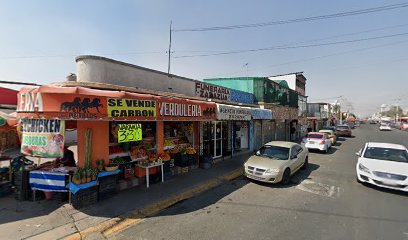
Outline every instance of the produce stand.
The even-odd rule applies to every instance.
[[[149,188],[149,169],[152,168],[159,167],[160,165],[161,169],[162,182],[164,182],[164,179],[163,164],[164,166],[163,162],[159,162],[151,165],[138,165],[138,167],[143,168],[145,169],[146,173],[146,187]]]
[[[77,168],[73,167],[62,167],[46,170],[33,170],[29,172],[29,183],[33,191],[34,201],[36,196],[35,191],[40,190],[46,192],[68,192],[65,186],[70,182],[72,173]]]

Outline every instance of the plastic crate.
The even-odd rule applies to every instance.
[[[85,189],[81,190],[75,194],[72,194],[71,192],[71,203],[73,207],[77,209],[94,204],[98,201],[98,185]]]

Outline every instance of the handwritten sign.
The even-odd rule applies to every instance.
[[[141,124],[118,124],[119,128],[118,133],[118,142],[120,143],[127,142],[138,141],[142,140],[142,128]]]

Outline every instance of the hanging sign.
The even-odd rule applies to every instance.
[[[132,99],[126,99],[108,98],[107,102],[108,110],[108,117],[113,118],[132,118],[139,117],[152,118],[156,117],[156,100]]]
[[[251,109],[247,108],[238,107],[219,104],[217,104],[217,119],[220,120],[231,120],[246,121],[250,121],[251,119]]]
[[[120,143],[127,142],[138,141],[142,140],[142,128],[141,124],[118,124],[119,127],[118,132],[118,142]]]
[[[21,122],[22,128],[22,132],[21,153],[25,155],[36,157],[53,158],[62,157],[64,150],[64,142],[65,124],[64,120],[54,119],[22,119]]]

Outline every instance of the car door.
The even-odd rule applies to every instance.
[[[325,137],[325,142],[327,146],[327,148],[330,148],[331,146],[331,139],[329,135],[327,134],[325,134],[324,139]]]
[[[298,170],[301,164],[302,163],[300,159],[302,158],[301,154],[299,154],[299,149],[296,145],[291,148],[290,159],[290,164],[291,164],[290,168],[292,173]]]

